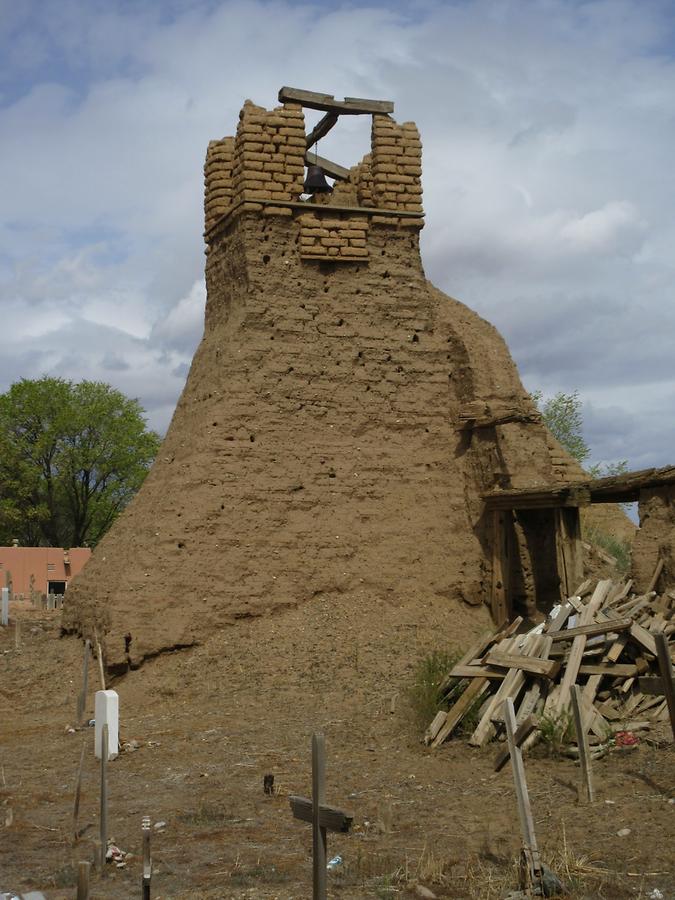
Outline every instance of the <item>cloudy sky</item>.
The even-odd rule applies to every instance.
[[[19,378],[47,374],[105,380],[142,401],[152,425],[162,432],[168,423],[201,332],[204,302],[202,224],[202,165],[207,140],[233,132],[242,101],[248,97],[270,108],[281,84],[345,95],[394,99],[397,120],[415,119],[423,133],[426,224],[422,252],[428,277],[496,324],[508,341],[527,387],[549,394],[578,389],[583,400],[586,435],[596,461],[627,459],[631,467],[675,463],[675,196],[675,0],[572,2],[568,0],[460,0],[453,2],[305,2],[274,0],[0,0],[0,390]],[[347,165],[357,161],[368,146],[367,123],[351,118],[322,143],[321,152]]]

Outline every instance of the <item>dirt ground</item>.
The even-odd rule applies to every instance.
[[[311,894],[311,828],[291,818],[287,795],[311,793],[310,739],[313,730],[325,731],[327,750],[327,800],[355,815],[352,835],[329,836],[329,857],[340,853],[344,862],[329,879],[329,898],[387,898],[415,896],[415,885],[426,885],[439,898],[499,898],[516,885],[519,828],[510,768],[493,773],[494,745],[475,751],[460,737],[435,752],[423,747],[407,696],[417,662],[433,649],[447,649],[489,627],[485,612],[414,597],[406,605],[366,592],[362,595],[321,595],[300,608],[239,622],[212,635],[202,646],[160,655],[112,684],[120,696],[121,740],[140,743],[109,765],[110,836],[132,856],[124,869],[108,866],[105,879],[94,878],[92,898],[140,897],[142,816],[167,824],[153,832],[153,898],[308,898]],[[82,666],[82,643],[74,637],[60,638],[60,613],[20,611],[20,647],[16,649],[14,628],[0,629],[0,890],[42,890],[49,900],[75,897],[77,861],[92,858],[98,829],[98,766],[93,755],[93,727],[67,733],[74,720]],[[655,746],[644,740],[631,752],[614,751],[594,766],[597,800],[591,807],[579,802],[579,770],[572,761],[549,758],[542,747],[525,761],[541,854],[576,898],[675,897],[672,856],[675,803],[675,751],[668,739]],[[75,847],[72,840],[75,778],[83,741],[87,745],[80,819],[84,834]],[[92,660],[88,711],[91,716],[99,676]],[[278,791],[272,798],[263,794],[263,775],[273,773]]]

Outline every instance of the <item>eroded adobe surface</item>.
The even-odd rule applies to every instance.
[[[327,199],[301,204],[305,134],[302,108],[290,103],[270,112],[246,103],[236,136],[210,143],[206,166],[207,303],[204,335],[158,458],[141,492],[98,547],[82,576],[69,589],[63,627],[87,634],[96,626],[104,634],[108,665],[125,666],[124,634],[131,633],[131,662],[175,646],[201,641],[212,631],[241,617],[258,616],[320,595],[353,594],[355,618],[364,590],[423,605],[430,596],[452,603],[482,604],[490,580],[487,523],[482,520],[481,493],[494,487],[516,487],[553,481],[567,465],[538,419],[504,343],[492,325],[426,282],[418,250],[421,224],[421,144],[414,124],[397,125],[390,116],[374,115],[371,151]],[[468,430],[463,426],[470,415],[496,423]]]

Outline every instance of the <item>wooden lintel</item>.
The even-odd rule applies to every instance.
[[[322,111],[348,115],[367,114],[390,114],[395,110],[393,101],[365,99],[348,97],[341,101],[337,99],[332,95],[309,91],[284,86],[280,90],[278,96],[279,102],[294,102],[299,103],[304,107]]]
[[[319,825],[329,831],[341,833],[349,833],[354,817],[337,808],[321,804],[319,815]],[[313,820],[312,813],[312,803],[311,799],[298,796],[290,796],[289,800],[293,816],[300,820],[311,824]]]
[[[327,113],[317,124],[311,132],[307,135],[306,144],[307,148],[311,147],[328,133],[338,121],[338,115],[335,113]]]
[[[591,501],[590,492],[586,486],[567,485],[561,486],[557,485],[546,488],[527,490],[497,491],[484,494],[483,497],[487,510],[499,510],[541,508],[576,507],[588,505]]]
[[[307,151],[305,155],[304,160],[306,165],[318,165],[329,176],[338,180],[348,180],[350,176],[350,170],[326,158],[319,156],[312,152]]]

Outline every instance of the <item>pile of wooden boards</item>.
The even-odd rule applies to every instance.
[[[451,736],[466,716],[475,724],[468,743],[479,748],[504,733],[503,710],[505,700],[510,697],[516,710],[517,740],[527,750],[543,733],[569,724],[572,687],[579,684],[583,730],[606,742],[615,732],[657,728],[669,734],[669,720],[675,736],[675,698],[673,694],[673,644],[668,644],[675,630],[675,593],[632,595],[631,582],[619,583],[604,579],[593,587],[590,581],[580,586],[572,597],[552,610],[545,622],[526,633],[520,633],[523,623],[520,617],[479,642],[451,669],[439,689],[447,709],[438,712],[425,733],[425,743],[435,748]]]

